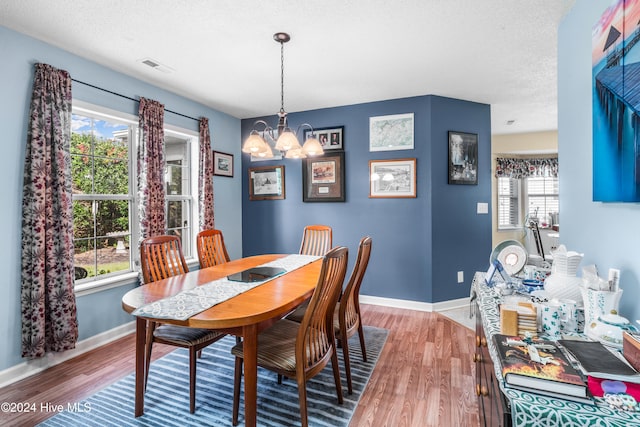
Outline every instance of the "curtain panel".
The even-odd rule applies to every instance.
[[[214,168],[213,163],[208,119],[203,117],[199,122],[199,169],[198,173],[199,219],[200,230],[214,229],[214,200],[213,177]]]
[[[22,333],[22,357],[29,358],[43,357],[48,351],[59,352],[75,348],[78,332],[74,290],[72,189],[70,147],[71,129],[72,85],[69,73],[46,64],[37,63],[35,71],[28,127],[24,171],[22,213],[22,241],[21,298]]]
[[[558,178],[558,158],[496,158],[496,169],[495,174],[496,178],[511,178],[518,179],[532,177],[549,177]]]
[[[165,234],[166,227],[165,216],[165,167],[164,144],[164,105],[156,101],[141,97],[139,107],[139,129],[137,167],[138,173],[138,212],[140,227],[140,240],[150,237]]]

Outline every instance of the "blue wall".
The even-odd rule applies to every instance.
[[[640,318],[640,203],[604,203],[592,201],[592,83],[591,34],[592,28],[613,0],[579,0],[559,27],[558,64],[559,111],[558,142],[559,147],[560,181],[561,242],[569,249],[585,253],[581,266],[595,264],[605,278],[610,267],[621,269],[620,285],[624,292],[620,306],[620,314],[628,318],[635,324],[635,320]]]
[[[302,161],[285,159],[277,161],[250,162],[248,154],[243,154],[242,169],[243,189],[243,252],[245,256],[268,252],[293,253],[298,251],[304,225],[317,223],[333,227],[334,245],[349,246],[351,269],[360,238],[369,234],[373,239],[373,249],[367,274],[361,290],[364,295],[422,302],[438,302],[468,296],[473,271],[486,269],[491,248],[491,215],[476,215],[476,202],[490,203],[490,110],[488,105],[434,96],[415,97],[296,113],[289,116],[290,124],[309,123],[317,128],[343,126],[346,170],[346,203],[302,203]],[[369,199],[369,159],[417,158],[417,199]],[[447,185],[448,145],[448,130],[477,133],[479,137],[479,186]],[[369,152],[369,117],[413,112],[415,121],[413,150]],[[286,200],[248,201],[248,167],[285,165]],[[249,134],[255,119],[242,120],[243,139]],[[465,284],[457,284],[457,273],[460,269],[465,275]],[[275,117],[263,118],[274,124]]]
[[[234,258],[241,256],[242,229],[238,213],[241,209],[240,185],[241,181],[237,172],[240,166],[240,120],[81,58],[47,44],[0,26],[0,95],[0,126],[2,137],[3,166],[0,170],[0,179],[3,183],[2,192],[3,207],[0,211],[0,222],[3,226],[3,238],[0,242],[0,267],[4,275],[0,287],[0,331],[2,338],[0,349],[0,370],[22,363],[20,342],[21,322],[20,314],[21,218],[22,184],[27,122],[32,88],[34,63],[43,62],[68,71],[73,78],[132,97],[142,96],[158,100],[171,110],[193,117],[209,117],[213,149],[235,154],[236,176],[232,178],[214,177],[216,217],[216,226],[223,230],[230,254]],[[132,320],[121,308],[121,296],[136,284],[132,284],[77,298],[80,340],[85,339]],[[74,83],[72,89],[74,98],[137,116],[137,103]],[[198,122],[168,113],[164,116],[166,123],[198,132]]]

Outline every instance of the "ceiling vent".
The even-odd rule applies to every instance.
[[[146,58],[139,60],[139,62],[156,70],[166,73],[170,73],[174,71],[173,69],[167,66],[162,64],[157,61],[150,58]]]

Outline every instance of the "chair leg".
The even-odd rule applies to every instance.
[[[150,362],[152,350],[153,340],[153,334],[156,326],[156,322],[151,321],[147,321],[147,329],[145,351],[145,365],[144,374],[145,372],[144,386],[145,392],[146,389],[150,367]]]
[[[243,365],[243,359],[239,357],[236,357],[235,360],[234,385],[234,395],[232,415],[232,423],[235,427],[238,423],[239,403],[239,397],[241,384],[241,380]]]
[[[300,378],[298,376],[297,380],[298,384],[299,400],[300,413],[301,425],[303,427],[308,427],[307,401],[306,390],[306,381],[304,377]]]
[[[278,374],[277,377],[277,382],[278,384],[282,384],[283,377],[282,374]]]
[[[348,388],[348,393],[351,394],[353,393],[352,382],[352,380],[350,368],[350,360],[349,351],[348,347],[347,340],[345,340],[342,347],[343,355],[344,362],[346,375]]]
[[[195,413],[195,405],[196,383],[196,359],[197,353],[194,347],[189,348],[190,368],[190,413]]]
[[[338,399],[338,403],[341,404],[343,403],[343,395],[342,391],[340,375],[339,371],[338,358],[336,350],[334,346],[332,354],[331,361],[334,377]]]
[[[363,360],[365,362],[367,362],[367,354],[365,346],[364,334],[363,329],[362,323],[363,322],[359,321],[358,330],[358,332],[360,344]]]

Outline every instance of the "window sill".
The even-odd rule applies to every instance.
[[[498,229],[498,232],[510,232],[522,230],[523,227],[521,226],[515,226],[511,227],[502,227]]]
[[[89,282],[77,284],[74,289],[76,297],[79,297],[126,285],[130,285],[138,280],[138,272],[131,272],[125,274]]]

